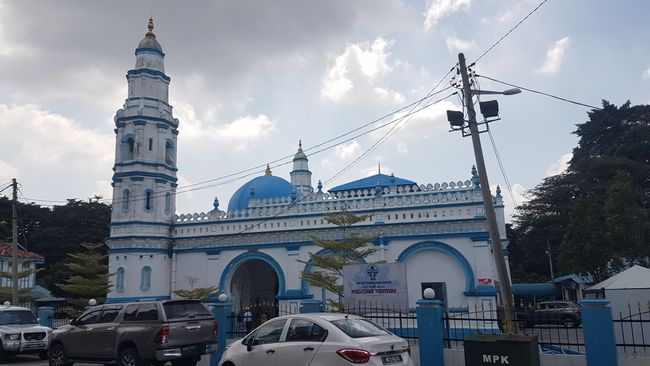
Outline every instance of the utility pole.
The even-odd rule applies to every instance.
[[[554,278],[554,272],[553,268],[551,252],[550,242],[547,238],[547,249],[546,253],[548,257],[549,261],[550,273],[551,279],[553,282]]]
[[[476,113],[473,106],[473,96],[469,80],[465,58],[463,53],[459,53],[458,57],[463,84],[463,94],[468,113],[468,122],[472,140],[476,163],[479,175],[481,190],[490,238],[491,249],[496,269],[498,281],[498,290],[501,296],[501,300],[505,309],[504,326],[505,333],[509,334],[516,333],[515,312],[514,299],[512,293],[512,289],[506,266],[492,198],[482,150],[476,118]]]
[[[17,182],[14,177],[12,180],[13,195],[12,196],[12,305],[18,305],[17,261],[17,252],[18,242],[17,223],[18,219],[17,214]]]

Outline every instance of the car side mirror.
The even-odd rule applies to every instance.
[[[76,326],[77,322],[77,320],[75,319],[71,319],[70,321],[70,325]]]
[[[247,343],[247,350],[248,352],[252,351],[253,347],[251,343]]]

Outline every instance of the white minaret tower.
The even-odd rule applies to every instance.
[[[164,72],[164,53],[153,32],[153,21],[150,17],[147,32],[135,51],[136,60],[135,68],[127,72],[128,96],[122,109],[118,110],[114,119],[116,139],[114,174],[112,179],[113,199],[110,236],[107,242],[109,249],[109,272],[116,273],[111,279],[113,286],[107,301],[114,302],[128,301],[140,298],[168,297],[170,293],[170,251],[172,219],[175,211],[177,135],[179,122],[172,115],[172,108],[168,102],[168,90],[170,79]]]
[[[308,159],[302,149],[301,141],[299,141],[299,147],[297,152],[294,157],[293,162],[293,170],[290,172],[291,182],[298,192],[300,192],[302,197],[306,196],[305,195],[313,192],[313,188],[311,184],[311,176],[312,174],[308,166]]]

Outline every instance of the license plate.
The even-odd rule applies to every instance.
[[[182,353],[185,354],[196,354],[198,350],[196,345],[192,345],[190,346],[186,346],[181,348]]]
[[[207,354],[215,352],[217,349],[217,344],[206,344],[205,350],[204,354]]]
[[[391,355],[389,356],[383,356],[382,358],[382,362],[385,364],[390,364],[402,362],[403,360],[401,355]]]

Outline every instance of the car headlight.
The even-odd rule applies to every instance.
[[[8,340],[19,340],[20,338],[20,334],[5,334],[5,339]]]

